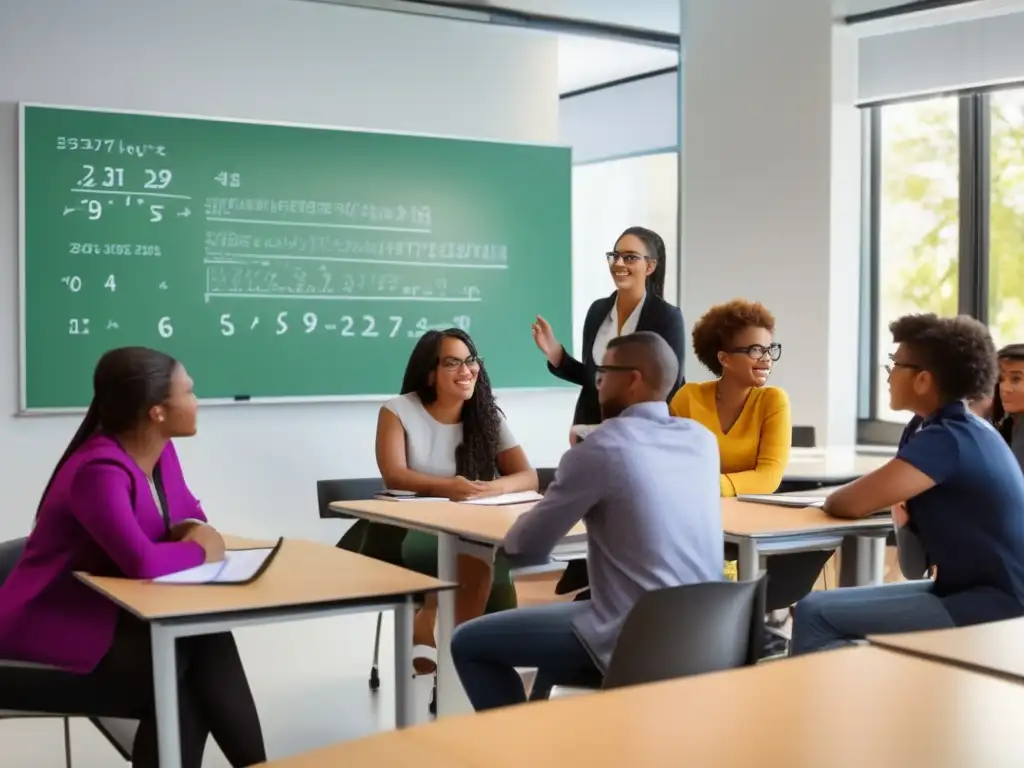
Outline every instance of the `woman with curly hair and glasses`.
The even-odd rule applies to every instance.
[[[774,362],[780,359],[783,347],[773,339],[775,324],[774,316],[760,303],[738,299],[712,307],[695,325],[692,332],[693,347],[696,357],[716,378],[711,381],[685,384],[670,402],[672,415],[695,419],[711,430],[718,440],[721,456],[721,493],[728,497],[749,493],[772,493],[779,487],[788,462],[792,439],[791,413],[787,395],[782,389],[766,386]]]
[[[496,403],[484,365],[469,335],[454,328],[443,331],[429,331],[417,342],[407,365],[399,396],[386,402],[379,413],[376,437],[376,460],[386,487],[455,500],[466,500],[505,493],[538,489],[538,479]],[[455,614],[456,625],[483,614],[486,609],[512,608],[516,604],[507,562],[494,562],[493,550],[484,546],[471,550],[464,546],[459,554]],[[422,674],[432,672],[436,665],[434,633],[437,599],[431,594],[414,622],[415,669]],[[401,546],[404,565],[419,572],[437,575],[437,538],[430,534],[410,530]]]
[[[774,340],[775,318],[762,303],[736,299],[713,307],[695,324],[692,333],[693,347],[697,358],[716,378],[711,381],[685,384],[671,401],[670,408],[673,415],[697,420],[710,430],[718,440],[721,463],[720,487],[723,498],[743,494],[769,494],[778,490],[788,463],[792,440],[791,408],[785,390],[767,385],[773,364],[781,358],[782,346]],[[808,593],[834,550],[826,550],[772,556],[767,559],[769,582],[768,604],[771,609],[786,608],[772,600],[774,596]],[[738,555],[735,545],[726,544],[725,559],[734,562]],[[778,626],[788,617],[784,615],[768,622]],[[732,577],[735,566],[730,564],[726,570]]]

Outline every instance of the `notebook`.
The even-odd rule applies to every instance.
[[[527,503],[541,500],[544,496],[534,491],[525,491],[521,492],[510,493],[476,499],[467,500],[461,503],[467,504],[489,506],[497,506]]]
[[[251,583],[261,576],[276,556],[284,539],[280,537],[273,547],[228,550],[225,554],[225,559],[219,562],[206,563],[202,565],[153,579],[153,583],[172,584],[207,584],[242,585]]]
[[[826,496],[801,496],[766,494],[741,494],[736,497],[740,501],[746,502],[799,508],[814,507],[819,508],[823,507]]]
[[[374,499],[383,500],[405,502],[439,502],[448,501],[449,499],[442,497],[437,497],[421,496],[411,491],[386,489],[375,494]]]

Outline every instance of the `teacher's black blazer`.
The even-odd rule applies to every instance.
[[[582,362],[574,358],[563,349],[562,361],[557,368],[548,363],[549,370],[561,379],[574,383],[582,387],[575,409],[573,424],[597,424],[602,422],[595,381],[597,361],[593,360],[593,345],[599,328],[613,308],[616,300],[617,291],[606,298],[597,300],[590,306],[584,323],[582,343]],[[679,308],[651,294],[647,294],[638,321],[636,331],[650,331],[662,336],[675,352],[680,364],[678,380],[669,396],[669,400],[684,383],[683,364],[685,353],[685,337],[683,317]]]

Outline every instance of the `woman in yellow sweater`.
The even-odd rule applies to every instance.
[[[686,383],[669,403],[674,416],[693,418],[711,430],[718,440],[721,462],[721,492],[724,497],[755,493],[774,493],[779,487],[789,460],[792,438],[791,405],[784,389],[766,386],[774,362],[780,359],[783,347],[774,340],[775,318],[761,303],[738,299],[713,307],[693,326],[692,339],[696,358],[717,377],[710,382]],[[769,594],[789,591],[790,586],[806,584],[809,591],[832,551],[773,556],[768,559]],[[726,559],[736,559],[735,547],[726,545]]]
[[[792,437],[791,413],[788,397],[782,389],[766,386],[773,363],[781,358],[782,346],[773,340],[775,318],[762,304],[738,299],[711,308],[692,329],[693,348],[697,359],[717,377],[713,381],[685,384],[670,402],[670,410],[675,416],[692,418],[711,430],[718,440],[721,459],[721,493],[729,498],[742,493],[773,493],[779,486],[789,459]]]

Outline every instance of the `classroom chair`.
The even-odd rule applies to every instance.
[[[755,665],[759,661],[763,640],[767,577],[763,575],[756,580],[741,582],[709,582],[661,589],[645,593],[629,612],[617,641],[600,689],[605,690]]]
[[[125,761],[130,761],[132,746],[138,722],[124,719],[89,717],[90,721],[104,736]],[[4,709],[4,689],[0,686],[0,720],[13,719],[62,719],[65,759],[66,768],[72,768],[70,720],[75,714],[53,714]],[[15,567],[23,552],[26,539],[22,538],[0,543],[0,586]],[[3,667],[26,666],[16,662],[9,662],[0,661],[0,671]]]
[[[537,468],[536,471],[538,479],[538,492],[543,494],[554,479],[556,468]]]

